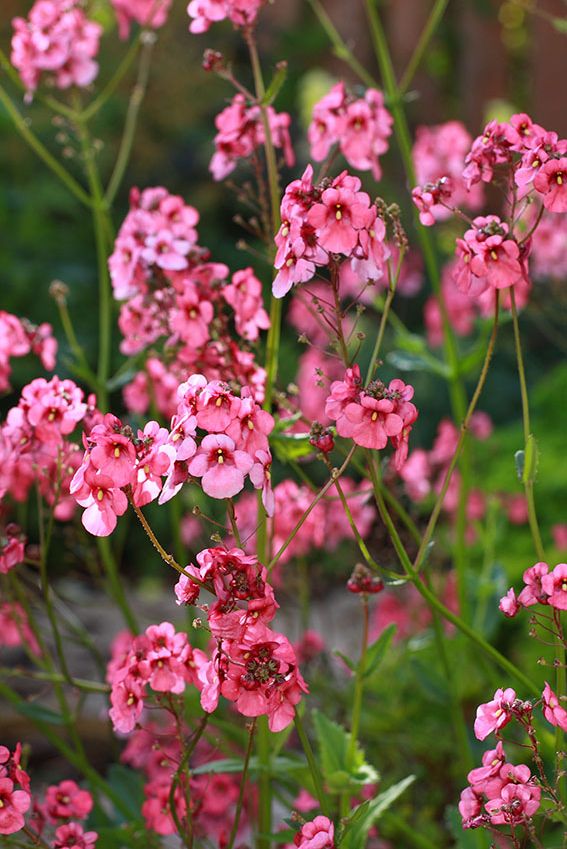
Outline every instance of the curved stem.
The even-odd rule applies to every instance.
[[[0,101],[4,106],[17,131],[30,147],[44,163],[61,181],[81,203],[88,207],[92,206],[90,197],[75,179],[46,148],[30,129],[26,121],[15,106],[2,86],[0,86]]]
[[[399,90],[401,94],[406,93],[425,54],[431,40],[443,16],[448,4],[448,0],[436,0],[420,36],[417,44],[399,83]]]
[[[141,46],[144,32],[141,32],[137,40],[132,43],[113,76],[100,93],[89,105],[82,110],[81,116],[84,121],[88,121],[97,113],[113,94],[121,81],[133,63]]]
[[[334,48],[334,52],[336,56],[347,64],[367,87],[377,87],[377,82],[372,76],[356,58],[344,41],[325,10],[320,0],[308,0],[310,5],[326,33]]]
[[[351,769],[355,768],[353,762],[358,740],[363,700],[365,669],[369,638],[369,609],[368,596],[363,592],[361,599],[363,614],[363,621],[360,657],[356,668],[355,675],[350,734],[346,760],[347,767]],[[348,816],[350,809],[350,793],[347,791],[341,794],[340,803],[340,812],[342,817]]]
[[[545,561],[546,557],[543,545],[536,511],[533,486],[534,468],[528,468],[528,464],[535,465],[535,460],[528,455],[529,448],[535,453],[536,449],[531,430],[528,392],[521,343],[519,323],[514,288],[510,288],[511,309],[517,365],[521,395],[524,438],[524,447],[526,467],[522,476],[527,503],[530,529],[537,556],[540,561]]]
[[[451,479],[463,447],[471,417],[475,409],[485,384],[496,341],[498,329],[499,305],[499,297],[497,293],[495,300],[495,311],[493,327],[478,382],[461,425],[459,437],[455,451],[445,475],[442,486],[433,509],[414,563],[414,570],[418,573],[436,526]]]
[[[256,727],[256,720],[252,720],[249,732],[248,743],[244,759],[242,775],[241,775],[239,792],[234,819],[227,846],[227,849],[233,849],[240,822],[247,785],[248,770],[253,747],[255,727]]]
[[[157,36],[152,32],[145,32],[140,35],[141,52],[137,78],[128,105],[122,138],[114,168],[107,188],[104,197],[107,206],[111,206],[119,189],[127,167],[133,145],[139,111],[145,96],[148,82],[153,48]]]
[[[400,562],[406,574],[416,588],[432,609],[441,614],[445,619],[453,624],[474,643],[503,670],[513,677],[525,687],[527,691],[539,697],[540,690],[525,674],[488,642],[471,626],[467,622],[447,608],[427,586],[419,576],[407,554],[393,522],[390,516],[378,485],[378,478],[371,453],[369,451],[369,463],[370,473],[375,489],[375,496],[378,508],[389,533]]]
[[[107,537],[99,537],[97,540],[99,552],[102,559],[107,577],[110,593],[121,611],[127,626],[132,634],[139,634],[139,626],[136,617],[131,608],[126,597],[123,586],[118,573],[118,568],[115,557]]]
[[[322,776],[312,748],[304,728],[300,714],[296,709],[294,721],[296,730],[307,760],[310,772],[313,782],[316,796],[321,810],[324,815],[329,816],[330,810],[324,790]]]

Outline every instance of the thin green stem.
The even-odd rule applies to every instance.
[[[495,310],[493,328],[488,344],[483,364],[477,384],[466,413],[462,421],[456,449],[445,475],[441,489],[438,495],[419,548],[414,564],[414,568],[417,573],[421,566],[436,526],[454,470],[456,466],[465,441],[471,417],[476,407],[485,384],[497,337],[499,312],[499,298],[497,294],[495,301]]]
[[[253,747],[255,727],[256,727],[256,720],[253,720],[250,727],[247,746],[240,783],[239,793],[233,823],[228,842],[227,849],[233,849],[240,822],[247,785],[248,771]]]
[[[377,86],[377,82],[372,76],[356,58],[344,41],[325,10],[320,0],[308,0],[310,5],[322,26],[333,46],[335,55],[347,64],[366,86],[371,88]]]
[[[96,98],[86,107],[80,113],[82,120],[89,121],[100,110],[113,94],[116,90],[119,84],[133,63],[141,46],[145,30],[139,34],[137,39],[132,43],[113,76]]]
[[[448,4],[448,0],[436,0],[436,1],[430,13],[414,50],[399,84],[399,91],[401,95],[406,93],[422,61],[432,39],[442,19]]]
[[[30,129],[26,121],[15,106],[2,86],[0,86],[0,101],[4,106],[17,131],[35,153],[81,203],[88,207],[92,206],[90,197],[75,179],[57,160]]]
[[[330,812],[328,801],[323,786],[323,778],[309,740],[304,728],[301,716],[296,708],[294,721],[296,730],[306,758],[312,779],[317,799],[321,810],[324,815],[329,816]]]
[[[520,384],[524,439],[525,462],[532,464],[532,468],[526,468],[523,480],[528,509],[528,518],[532,537],[537,556],[540,561],[545,561],[546,557],[541,537],[535,504],[533,485],[533,481],[535,462],[528,453],[533,437],[531,430],[528,391],[522,350],[518,316],[514,287],[510,287],[511,309],[518,374]],[[531,447],[535,453],[535,443]]]
[[[107,579],[110,594],[119,608],[122,614],[126,624],[132,634],[139,634],[139,626],[135,615],[127,600],[122,581],[120,579],[117,562],[111,547],[108,537],[99,537],[97,540],[99,552],[103,563]]]
[[[404,255],[406,250],[400,250],[398,262],[394,279],[390,281],[388,291],[382,312],[379,328],[367,371],[365,383],[368,384],[373,376],[389,316],[392,302],[395,295],[397,283]]]
[[[96,247],[99,288],[99,346],[97,375],[99,386],[98,406],[104,411],[108,408],[108,394],[107,385],[110,368],[112,337],[112,311],[111,288],[107,260],[107,241],[109,229],[108,208],[103,196],[102,186],[95,160],[95,153],[85,120],[77,119],[76,126],[81,147],[92,200],[92,213]]]
[[[88,381],[91,388],[98,392],[100,388],[97,377],[91,369],[86,358],[84,351],[77,338],[70,316],[65,296],[61,294],[55,294],[55,299],[64,333],[70,348],[81,368],[81,372],[84,377]]]
[[[106,205],[110,207],[114,200],[122,182],[130,157],[134,140],[139,112],[146,93],[150,70],[152,53],[156,38],[155,32],[144,32],[140,37],[141,49],[140,60],[136,82],[132,91],[128,105],[122,138],[114,168],[104,197]]]
[[[110,686],[96,682],[74,677],[69,679],[64,675],[52,672],[45,672],[15,667],[8,668],[0,668],[0,676],[6,678],[10,677],[37,680],[63,684],[68,683],[76,689],[92,693],[106,693],[110,692]]]
[[[432,609],[436,611],[463,633],[503,670],[513,677],[525,687],[527,691],[539,697],[540,689],[519,669],[488,642],[471,626],[467,622],[447,608],[427,586],[419,576],[407,554],[393,522],[390,516],[380,490],[377,473],[374,464],[372,454],[368,451],[370,475],[374,486],[376,502],[382,518],[388,530],[389,534],[403,569],[416,588]]]
[[[271,560],[267,568],[269,574],[291,543],[306,520],[314,508],[325,495],[347,468],[356,449],[356,445],[353,445],[341,467],[337,470],[333,470],[330,478],[324,486],[319,491],[303,514],[278,551]]]
[[[363,701],[365,670],[369,638],[369,611],[368,596],[363,593],[361,597],[363,620],[360,657],[356,669],[355,674],[350,733],[346,759],[348,769],[354,768],[354,759],[358,741]],[[341,794],[340,803],[340,812],[342,817],[348,816],[350,809],[351,794],[347,791]]]

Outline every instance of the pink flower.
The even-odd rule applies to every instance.
[[[172,0],[111,0],[118,20],[120,38],[128,38],[130,30],[130,25],[133,20],[145,28],[159,28],[165,23]]]
[[[498,730],[503,727],[511,720],[512,716],[511,710],[513,704],[516,699],[516,692],[511,688],[507,688],[506,690],[498,689],[495,693],[493,700],[488,703],[482,704],[477,708],[476,719],[474,725],[474,729],[475,735],[479,740],[483,740],[493,732]]]
[[[29,793],[23,790],[14,789],[14,782],[8,778],[0,777],[0,834],[7,835],[15,833],[19,831],[24,827],[25,823],[24,815],[31,805],[31,797]]]
[[[487,801],[485,807],[490,816],[491,823],[495,825],[521,822],[530,817],[538,810],[541,800],[541,787],[531,779],[528,767],[522,765],[518,767],[507,767],[513,771],[510,783],[504,784],[498,796]]]
[[[98,74],[98,64],[93,60],[98,52],[102,28],[99,24],[89,20],[74,0],[64,4],[54,0],[36,0],[29,13],[27,20],[19,17],[13,19],[14,34],[12,38],[11,62],[18,70],[24,84],[30,93],[39,85],[42,75],[46,76],[47,81],[62,89],[75,85],[82,87],[90,85]]]
[[[115,731],[123,733],[129,733],[134,729],[144,707],[143,694],[143,684],[127,677],[125,680],[113,685],[111,693],[111,707],[109,711],[109,715]]]
[[[508,617],[512,618],[518,613],[522,606],[519,602],[517,597],[513,588],[510,588],[504,597],[501,598],[499,604],[499,609]]]
[[[45,795],[45,806],[48,817],[54,822],[60,819],[85,819],[93,808],[93,800],[91,795],[88,791],[80,789],[74,781],[66,780],[56,785],[52,785],[47,788]]]
[[[556,694],[552,691],[548,682],[545,682],[545,687],[542,696],[544,718],[552,725],[559,727],[564,731],[567,731],[567,710],[561,706],[559,699]]]
[[[547,603],[553,607],[560,610],[567,610],[567,564],[561,563],[555,567],[551,573],[543,575],[541,582],[543,592],[548,596]]]
[[[369,205],[369,199],[366,193],[339,187],[332,187],[322,192],[321,203],[315,204],[308,213],[308,222],[316,229],[320,246],[329,252],[349,255],[359,239],[357,231],[364,227],[366,222],[366,215]]]
[[[223,288],[222,293],[225,300],[234,309],[236,330],[245,340],[256,341],[259,337],[259,330],[264,330],[270,328],[270,320],[263,306],[262,293],[262,284],[254,274],[253,268],[249,267],[235,273],[232,277],[232,282]]]
[[[552,534],[555,547],[561,551],[567,551],[567,524],[557,524],[552,527]]]
[[[255,488],[262,490],[262,502],[265,510],[268,517],[272,517],[275,509],[275,500],[271,484],[271,470],[272,458],[268,451],[262,450],[258,450],[255,454],[255,461],[250,471],[250,479]]]
[[[2,602],[0,605],[0,646],[14,647],[15,646],[25,645],[33,654],[40,655],[40,648],[34,633],[30,626],[28,618],[23,607],[16,602]]]
[[[77,823],[71,822],[58,827],[55,832],[55,839],[53,845],[54,849],[94,849],[98,836],[97,832],[91,831],[85,832],[82,826]]]
[[[196,455],[189,464],[188,470],[191,475],[202,478],[202,486],[205,493],[215,498],[229,498],[241,491],[244,485],[244,476],[249,473],[253,465],[253,459],[245,452],[236,449],[233,440],[223,434],[205,436]]]
[[[567,212],[567,157],[564,156],[558,159],[550,159],[543,164],[534,178],[534,186],[537,191],[544,195],[543,200],[545,208],[552,212],[563,213]]]
[[[322,815],[315,817],[313,821],[305,823],[296,835],[294,839],[294,845],[300,849],[334,849],[335,845],[334,840],[334,824],[326,817]]]
[[[83,484],[75,491],[75,500],[82,506],[86,508],[82,516],[82,525],[91,533],[96,536],[109,536],[114,530],[117,523],[117,517],[123,515],[128,506],[128,501],[124,492],[115,486],[112,478],[107,475],[99,473],[89,466],[84,473]],[[79,471],[73,480],[78,484],[80,480]],[[73,491],[73,483],[70,491]]]
[[[526,586],[522,590],[518,597],[518,601],[522,606],[527,607],[532,606],[537,603],[548,604],[548,595],[543,587],[543,578],[548,574],[549,568],[548,564],[543,562],[539,562],[525,571],[523,575],[523,579]]]

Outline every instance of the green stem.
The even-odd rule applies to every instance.
[[[531,431],[528,391],[523,358],[517,308],[515,297],[514,287],[510,287],[511,309],[517,365],[521,395],[525,456],[526,462],[533,462],[528,457],[528,447],[533,438]],[[542,541],[535,505],[533,486],[533,473],[531,469],[526,469],[527,473],[523,478],[525,492],[528,508],[528,517],[532,537],[537,556],[540,561],[545,561],[546,557]]]
[[[317,797],[321,811],[325,816],[329,816],[330,812],[327,797],[324,791],[323,784],[323,778],[310,743],[304,728],[300,714],[296,709],[294,722],[297,733],[307,760],[308,765],[313,782],[316,797]]]
[[[442,19],[448,4],[448,0],[436,0],[420,36],[418,42],[399,83],[399,91],[401,95],[406,93],[426,52],[430,42]]]
[[[110,594],[121,611],[126,624],[132,634],[139,634],[139,627],[136,617],[129,604],[119,575],[117,563],[108,538],[100,536],[97,540],[99,552],[105,569]]]
[[[349,66],[365,85],[370,88],[377,87],[377,82],[372,76],[356,58],[352,52],[347,46],[319,0],[307,0],[322,26],[333,46],[335,55]]]
[[[106,206],[111,206],[121,185],[131,154],[139,112],[146,93],[150,69],[152,52],[156,39],[155,32],[143,32],[139,39],[142,45],[137,78],[129,100],[121,143],[116,161],[105,195]]]
[[[94,151],[85,121],[81,118],[76,124],[92,200],[92,212],[96,246],[99,289],[99,344],[97,376],[99,384],[98,406],[104,411],[108,409],[108,395],[107,384],[109,375],[112,339],[112,310],[111,287],[107,261],[107,238],[109,229],[108,208],[103,196],[102,186],[96,165]]]
[[[253,720],[249,731],[248,743],[245,755],[240,783],[239,793],[235,813],[234,819],[229,839],[227,849],[233,849],[240,822],[247,785],[247,781],[250,759],[252,753],[256,720]]]
[[[346,759],[347,767],[352,770],[354,766],[353,762],[356,751],[358,740],[362,710],[366,660],[369,638],[369,609],[368,598],[367,594],[362,594],[361,599],[363,611],[363,623],[360,658],[356,668],[355,674],[350,734]],[[351,797],[349,792],[345,790],[340,799],[340,811],[341,817],[349,816]]]
[[[368,367],[365,384],[368,384],[373,376],[384,335],[390,312],[391,305],[394,297],[405,250],[401,249],[399,257],[396,272],[393,281],[391,280],[382,312],[379,329]]]
[[[101,791],[114,805],[116,809],[129,821],[131,820],[131,811],[129,805],[124,802],[121,794],[115,791],[90,764],[85,754],[77,752],[62,739],[61,734],[54,730],[50,724],[26,712],[25,715],[51,744],[69,763],[77,768],[90,782],[93,787]],[[21,705],[25,703],[17,692],[0,680],[0,695],[18,711]]]
[[[413,211],[418,237],[433,290],[439,305],[442,325],[444,358],[449,368],[449,391],[454,422],[463,421],[467,402],[465,388],[460,374],[459,355],[442,290],[439,268],[432,234],[429,229],[421,224],[417,210],[414,205]],[[377,59],[394,120],[394,126],[409,186],[417,185],[412,154],[412,142],[401,96],[396,80],[386,38],[376,6],[375,0],[364,0]],[[468,617],[468,599],[466,589],[465,513],[470,485],[470,463],[466,447],[460,464],[461,478],[457,516],[457,543],[455,551],[455,565],[459,603],[463,615]]]
[[[270,845],[269,835],[272,829],[272,799],[271,776],[271,742],[267,716],[259,716],[257,722],[257,732],[256,736],[258,760],[261,767],[258,783],[259,796],[258,801],[258,830],[257,845],[258,849],[269,849]]]
[[[130,46],[122,61],[119,65],[114,75],[97,97],[80,113],[83,120],[88,121],[97,113],[113,94],[116,90],[119,84],[133,63],[141,46],[144,32],[141,32],[138,38]]]
[[[77,689],[85,692],[98,693],[107,693],[111,690],[108,685],[79,678],[71,678],[70,680],[64,675],[52,672],[35,671],[28,669],[20,669],[16,667],[0,668],[0,676],[4,677],[25,678],[44,681],[61,684],[68,683]]]
[[[436,611],[463,633],[503,670],[512,676],[526,688],[526,690],[539,697],[540,689],[526,675],[489,643],[473,628],[464,620],[446,607],[427,586],[419,576],[406,552],[381,494],[377,475],[372,456],[369,451],[369,465],[371,478],[374,486],[376,502],[383,520],[388,530],[401,564],[407,576],[432,609]]]
[[[93,390],[98,393],[100,389],[97,377],[91,369],[86,358],[84,351],[78,341],[70,316],[66,301],[66,297],[60,294],[56,294],[55,299],[58,309],[63,330],[69,346],[77,361],[80,364],[82,372]]]
[[[62,182],[81,203],[88,207],[92,206],[89,196],[75,179],[56,159],[30,129],[26,121],[15,106],[2,86],[0,86],[0,101],[4,106],[14,125],[20,135],[43,162]]]
[[[414,563],[414,570],[418,573],[422,563],[435,529],[452,476],[456,466],[467,434],[469,423],[485,384],[495,345],[498,329],[499,305],[499,296],[495,298],[495,310],[493,327],[478,382],[461,425],[459,437],[455,451],[445,475],[442,486],[433,509]]]

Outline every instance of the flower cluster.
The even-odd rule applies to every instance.
[[[567,610],[567,564],[563,563],[558,564],[550,571],[549,565],[544,562],[538,562],[524,572],[523,579],[525,586],[517,596],[513,588],[509,589],[507,593],[500,601],[499,608],[507,617],[513,617],[522,609],[538,604],[549,606],[558,610]]]
[[[325,409],[328,416],[335,421],[338,435],[352,439],[359,446],[380,450],[386,447],[389,441],[395,450],[394,464],[398,471],[402,468],[407,458],[409,434],[418,415],[417,409],[411,401],[414,388],[398,379],[391,380],[387,388],[380,380],[375,380],[363,388],[359,367],[355,365],[347,370],[343,380],[333,382]]]
[[[246,27],[254,24],[259,10],[265,0],[191,0],[187,8],[188,15],[192,20],[189,28],[192,33],[199,34],[206,32],[213,23],[228,19],[237,27]]]
[[[170,810],[172,784],[183,756],[175,723],[163,725],[148,721],[145,725],[133,731],[121,756],[123,762],[143,771],[147,780],[144,787],[145,800],[142,806],[142,812],[147,828],[161,835],[176,834],[177,827]],[[188,818],[187,799],[191,799],[190,810],[195,836],[217,841],[215,845],[226,846],[234,818],[239,792],[240,777],[234,774],[212,771],[208,774],[196,775],[191,771],[190,776],[183,775],[177,779],[179,784],[172,796],[178,821],[184,824]],[[207,745],[199,742],[191,759],[191,768],[215,763],[219,755]],[[247,814],[254,801],[253,793],[249,793],[240,820],[239,836],[249,828]]]
[[[490,289],[502,289],[516,285],[527,278],[527,249],[516,241],[510,233],[508,225],[495,215],[479,216],[473,220],[473,226],[465,232],[463,239],[457,239],[457,261],[453,270],[453,278],[460,291],[477,296]]]
[[[52,333],[52,326],[46,322],[38,326],[33,325],[26,319],[21,319],[0,309],[0,392],[10,389],[9,380],[11,371],[10,364],[10,359],[14,357],[22,357],[32,352],[39,358],[45,370],[52,371],[55,366],[57,350],[57,342]]]
[[[221,181],[236,168],[239,160],[251,158],[257,149],[265,143],[265,136],[261,110],[258,105],[248,105],[243,94],[237,93],[233,98],[229,106],[216,116],[215,121],[217,132],[214,139],[215,152],[208,167],[215,181]],[[289,133],[291,119],[289,113],[276,113],[272,107],[267,107],[267,114],[272,142],[276,148],[282,149],[287,167],[294,166],[295,159]]]
[[[340,274],[354,274],[362,287],[367,281],[380,279],[384,273],[384,265],[389,253],[385,245],[385,226],[368,194],[360,190],[360,180],[344,171],[332,181],[325,180],[319,185],[313,185],[313,170],[310,164],[300,179],[292,181],[286,188],[280,209],[282,224],[275,238],[277,249],[275,266],[278,271],[273,283],[273,292],[276,297],[283,297],[295,284],[306,282],[315,276],[316,268],[332,266],[340,269]]]
[[[136,354],[164,339],[163,354],[148,357],[145,371],[139,373],[125,391],[126,404],[134,413],[146,412],[152,395],[159,411],[167,417],[175,413],[177,387],[189,372],[202,371],[208,378],[231,381],[232,385],[250,385],[258,402],[262,400],[265,372],[255,363],[254,354],[232,338],[230,324],[232,318],[236,334],[246,342],[256,342],[262,329],[269,327],[269,319],[263,307],[261,284],[250,267],[236,272],[230,281],[228,268],[222,264],[208,261],[208,251],[197,246],[198,212],[179,197],[170,194],[163,187],[130,192],[130,210],[121,226],[109,264],[115,298],[126,302],[121,305],[119,326],[124,338],[121,347],[124,354]]]
[[[271,731],[279,731],[293,720],[294,708],[307,688],[297,666],[297,660],[292,646],[284,635],[269,629],[267,625],[274,618],[277,607],[266,569],[255,556],[248,556],[239,548],[226,549],[219,547],[201,551],[196,557],[198,566],[190,565],[186,570],[192,577],[182,576],[176,587],[178,603],[198,604],[201,587],[216,596],[214,604],[201,606],[208,619],[208,626],[217,646],[210,662],[199,669],[199,677],[202,683],[201,704],[205,711],[212,712],[216,709],[220,695],[235,703],[237,710],[245,716],[268,715]]]
[[[117,16],[120,38],[128,38],[131,24],[134,21],[144,27],[159,28],[166,22],[172,0],[110,0]]]
[[[338,496],[330,494],[328,498],[323,498],[311,511],[296,534],[279,557],[278,563],[283,565],[294,558],[306,555],[314,549],[334,551],[343,540],[353,540],[353,533]],[[274,516],[268,523],[267,531],[275,554],[279,551],[311,505],[313,494],[307,487],[287,478],[273,488],[274,500]],[[341,477],[340,483],[355,523],[361,535],[366,537],[376,518],[375,510],[369,502],[370,490],[363,491],[351,478]],[[241,535],[246,541],[246,551],[253,551],[257,526],[257,501],[251,493],[240,498],[236,506],[237,517]]]
[[[497,742],[496,749],[485,752],[482,758],[482,766],[471,770],[468,775],[469,786],[461,793],[459,808],[464,828],[474,828],[485,825],[520,825],[533,816],[540,806],[541,796],[541,787],[526,765],[516,766],[508,762],[501,742]]]
[[[78,503],[85,508],[81,521],[88,531],[97,536],[107,536],[116,528],[117,518],[126,511],[129,497],[138,508],[158,498],[161,504],[172,498],[189,478],[200,478],[204,492],[214,498],[230,498],[241,491],[248,475],[255,487],[262,490],[266,510],[271,513],[270,456],[268,436],[274,425],[272,416],[260,408],[246,386],[238,397],[221,381],[207,381],[203,375],[193,375],[177,389],[178,406],[169,431],[152,420],[136,433],[113,414],[106,414],[85,436],[85,453],[71,483],[71,492]],[[198,428],[201,439],[198,445]]]
[[[192,649],[185,632],[176,632],[174,626],[167,621],[157,625],[150,625],[144,633],[134,637],[127,632],[121,632],[113,643],[112,656],[107,668],[107,679],[111,687],[111,707],[109,713],[115,730],[122,733],[129,733],[135,728],[148,697],[148,686],[155,693],[181,694],[185,689],[188,682],[202,689],[197,675],[198,669],[206,663],[206,655],[198,649]]]
[[[311,155],[314,161],[321,162],[328,156],[334,144],[338,144],[341,152],[351,167],[362,171],[371,171],[375,181],[383,176],[378,158],[388,150],[387,138],[391,135],[393,118],[385,107],[383,94],[379,90],[371,88],[367,89],[363,98],[354,98],[347,91],[343,81],[334,85],[331,89],[313,108],[312,120],[308,129],[308,139],[311,149]]]
[[[94,60],[98,52],[102,28],[99,24],[88,19],[76,0],[36,0],[26,19],[19,17],[13,19],[14,34],[12,38],[11,62],[17,69],[28,92],[33,93],[38,86],[44,74],[46,81],[61,89],[75,85],[84,87],[92,83],[98,72],[98,65]]]
[[[460,432],[450,419],[442,419],[438,426],[437,435],[430,451],[419,448],[411,452],[400,472],[408,494],[412,500],[419,503],[433,492],[437,493],[441,490],[448,468],[456,450]],[[492,432],[492,421],[486,413],[478,411],[472,415],[469,427],[471,434],[479,440],[488,439]],[[452,475],[443,503],[443,509],[453,516],[457,508],[460,477],[456,470]],[[467,513],[469,521],[481,518],[484,513],[484,499],[480,491],[472,490],[469,494]]]
[[[472,139],[463,124],[458,121],[450,121],[440,125],[418,127],[412,153],[416,176],[419,186],[413,190],[412,196],[420,212],[420,217],[423,224],[430,225],[437,221],[446,220],[451,214],[451,210],[439,203],[443,198],[450,199],[453,206],[464,206],[475,211],[482,205],[483,197],[481,185],[475,185],[468,188],[463,177],[466,156],[471,146]]]
[[[42,495],[54,509],[56,519],[68,520],[74,512],[75,502],[70,496],[70,482],[80,462],[80,448],[68,439],[79,422],[94,413],[94,397],[90,397],[86,404],[82,390],[72,381],[55,376],[50,380],[37,378],[23,388],[19,404],[8,411],[6,420],[0,427],[0,496],[8,493],[17,501],[25,501],[33,484],[37,484]]]
[[[24,814],[29,810],[32,800],[30,792],[30,780],[28,775],[21,765],[21,746],[19,743],[13,753],[6,746],[0,745],[0,835],[11,835],[23,829],[25,824]]]

